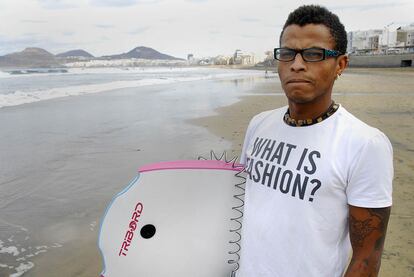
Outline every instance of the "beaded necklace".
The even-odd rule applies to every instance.
[[[338,110],[340,104],[336,104],[333,100],[332,103],[327,110],[322,114],[314,119],[312,119],[296,120],[290,117],[290,113],[289,108],[285,114],[283,119],[285,123],[291,126],[298,127],[309,126],[320,122],[324,120],[333,114]]]

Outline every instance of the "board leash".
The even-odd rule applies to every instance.
[[[235,236],[235,240],[230,240],[229,243],[234,246],[234,250],[228,252],[228,254],[233,256],[233,258],[226,261],[230,264],[234,265],[234,269],[232,270],[231,277],[236,276],[236,272],[239,268],[240,255],[241,245],[241,234],[243,213],[245,189],[246,177],[244,177],[245,173],[245,168],[241,166],[236,164],[238,157],[236,156],[229,160],[228,160],[227,156],[227,152],[225,150],[219,157],[212,149],[210,152],[210,160],[224,161],[226,164],[231,164],[232,168],[239,169],[235,175],[238,180],[234,186],[239,193],[233,195],[233,198],[237,199],[240,204],[232,207],[232,210],[236,212],[237,216],[230,218],[230,221],[235,223],[236,227],[229,230]],[[209,159],[199,156],[197,160],[207,160]]]

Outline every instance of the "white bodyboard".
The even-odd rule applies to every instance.
[[[124,191],[115,196],[108,208],[102,221],[98,244],[102,254],[104,267],[101,276],[107,277],[122,276],[155,277],[230,277],[238,265],[239,235],[242,200],[239,196],[243,194],[241,186],[244,180],[240,175],[243,167],[225,161],[196,160],[186,161],[166,162],[140,167],[139,174]]]

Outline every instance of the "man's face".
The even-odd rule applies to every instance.
[[[289,101],[299,104],[310,103],[320,103],[328,97],[330,100],[333,84],[337,73],[342,71],[341,66],[338,62],[339,58],[330,58],[317,62],[305,62],[300,54],[297,54],[294,60],[289,62],[278,61],[278,71],[282,86]],[[333,38],[330,33],[329,29],[324,25],[320,24],[308,24],[303,26],[295,25],[290,25],[285,28],[281,41],[281,47],[296,49],[301,49],[313,47],[318,47],[328,49],[334,49],[335,43]]]

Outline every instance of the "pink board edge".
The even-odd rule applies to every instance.
[[[138,172],[142,173],[145,172],[158,170],[179,169],[208,169],[227,170],[240,171],[244,168],[242,164],[234,163],[227,163],[223,161],[209,160],[179,160],[175,161],[160,162],[146,165],[139,167]]]

